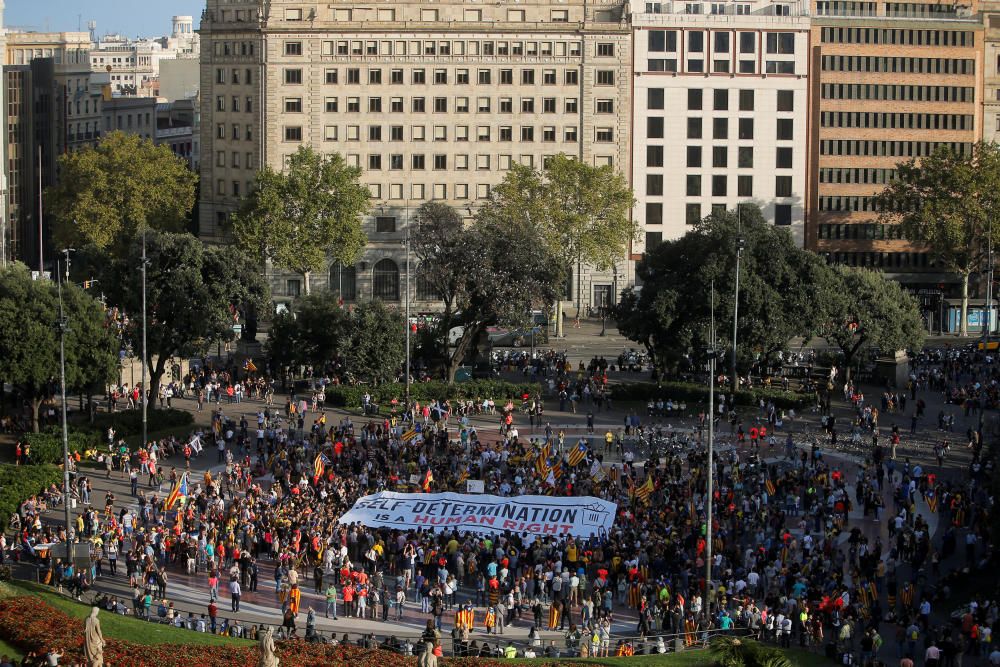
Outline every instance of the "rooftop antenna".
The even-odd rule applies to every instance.
[[[88,20],[87,27],[90,34],[90,38],[91,42],[96,41],[96,32],[97,22],[94,20]]]

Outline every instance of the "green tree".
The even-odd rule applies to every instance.
[[[149,395],[155,398],[162,377],[172,357],[206,354],[217,343],[234,339],[233,327],[240,313],[252,309],[263,313],[268,293],[258,262],[238,248],[230,246],[208,246],[189,234],[147,233],[147,363],[150,370]],[[142,354],[142,294],[138,272],[141,265],[141,242],[137,240],[128,249],[127,256],[111,261],[104,286],[111,290],[110,301],[129,315],[129,323],[125,335],[133,350]]]
[[[398,310],[388,308],[380,299],[359,304],[352,312],[342,333],[338,345],[343,354],[346,370],[359,380],[380,384],[394,380],[405,362],[405,335],[403,315]]]
[[[310,365],[320,368],[340,355],[340,344],[350,318],[333,292],[321,291],[299,299],[293,304],[292,311],[277,316],[273,319],[267,346],[269,357],[281,366]]]
[[[455,307],[462,296],[466,285],[461,272],[455,269],[474,259],[466,254],[470,246],[463,241],[465,228],[461,215],[452,207],[440,202],[426,202],[415,213],[416,232],[410,236],[411,249],[419,260],[417,276],[431,287],[444,305],[431,341],[435,343],[432,355],[441,358],[447,356],[448,333],[455,324]]]
[[[46,191],[47,211],[56,219],[55,238],[59,247],[81,246],[91,242],[102,249],[111,247],[121,252],[142,229],[149,228],[162,231],[183,231],[195,201],[195,187],[199,177],[187,167],[187,162],[177,156],[165,145],[157,146],[150,140],[136,135],[115,131],[105,135],[97,145],[61,155],[58,159],[59,181]]]
[[[929,156],[898,164],[896,177],[876,199],[882,221],[900,224],[905,237],[915,242],[925,244],[941,268],[958,274],[961,280],[962,297],[960,333],[966,336],[970,275],[984,268],[988,236],[995,245],[1000,239],[1000,225],[993,225],[992,220],[1000,206],[1000,145],[982,142],[975,145],[970,153],[957,154],[944,146]]]
[[[59,335],[57,324],[60,317],[58,290],[55,283],[45,280],[33,280],[25,265],[15,264],[0,271],[0,378],[14,386],[18,395],[30,404],[32,411],[32,430],[38,432],[38,410],[43,401],[58,392],[60,372]],[[117,368],[118,344],[110,328],[105,327],[105,312],[101,304],[75,285],[70,284],[63,287],[63,313],[67,322],[65,344],[67,390],[89,391],[94,385],[101,385],[111,380]]]
[[[814,333],[842,351],[848,378],[859,353],[873,347],[889,354],[898,350],[919,348],[923,343],[925,335],[924,325],[916,299],[896,282],[886,278],[881,272],[861,268],[838,266],[833,268],[816,287],[815,298],[822,312]]]
[[[345,266],[353,264],[366,244],[366,237],[361,227],[361,220],[370,208],[370,192],[359,181],[361,170],[348,165],[340,154],[322,154],[305,145],[289,157],[287,168],[280,173],[267,165],[257,173],[255,188],[245,200],[239,212],[231,218],[233,237],[238,245],[253,256],[270,261],[279,268],[297,273],[303,277],[304,294],[310,294],[310,274],[328,265],[329,257]]]
[[[581,270],[584,263],[602,271],[608,270],[624,257],[631,241],[637,237],[639,227],[630,214],[635,202],[633,194],[624,177],[610,166],[595,167],[561,153],[549,159],[541,172],[517,163],[508,172],[503,182],[494,189],[493,203],[495,207],[508,209],[508,218],[525,220],[542,231],[542,236],[561,273],[560,279],[564,284],[571,271],[576,277],[576,299],[579,312],[582,280]],[[562,288],[560,291],[556,311],[558,333],[562,333]]]
[[[680,239],[664,242],[649,252],[637,268],[643,286],[640,292],[627,289],[616,312],[619,329],[624,336],[642,344],[652,353],[661,371],[676,367],[691,354],[708,346],[710,340],[711,286],[714,280],[717,347],[729,351],[732,347],[737,238],[744,238],[746,248],[742,255],[737,335],[738,361],[744,371],[754,360],[766,361],[785,347],[791,338],[808,333],[819,314],[813,296],[814,286],[829,269],[817,255],[798,249],[787,232],[768,223],[756,206],[744,205],[738,223],[736,211],[713,213]],[[721,367],[730,367],[728,353]]]

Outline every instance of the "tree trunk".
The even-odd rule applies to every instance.
[[[167,355],[160,355],[155,365],[150,360],[147,362],[149,370],[148,406],[147,410],[156,409],[158,392],[162,377],[165,371],[166,362],[171,358]]]
[[[40,433],[39,413],[41,404],[43,399],[39,397],[34,397],[31,399],[32,417],[32,429],[34,433]]]
[[[302,273],[303,279],[303,294],[307,297],[310,293],[311,288],[310,283],[311,271],[305,271]]]
[[[447,380],[448,384],[455,384],[455,376],[465,357],[472,342],[478,338],[481,328],[482,327],[478,325],[474,327],[470,325],[466,325],[465,329],[457,344],[454,352],[449,360],[447,368]]]
[[[962,275],[962,285],[961,310],[960,335],[963,337],[967,336],[968,331],[967,322],[967,316],[969,301],[969,283],[970,275],[966,273]]]
[[[555,314],[556,322],[556,338],[563,338],[563,299],[558,299],[556,302],[556,310]]]

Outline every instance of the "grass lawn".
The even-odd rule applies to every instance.
[[[13,659],[20,660],[23,658],[23,654],[20,650],[4,641],[0,639],[0,656],[5,655]]]
[[[128,617],[101,611],[100,615],[102,627],[105,636],[146,645],[170,644],[205,645],[231,645],[246,644],[247,641],[192,631],[162,624],[138,620]],[[14,596],[23,594],[40,597],[47,603],[63,612],[82,620],[89,615],[91,607],[60,595],[41,585],[19,582],[10,587]]]

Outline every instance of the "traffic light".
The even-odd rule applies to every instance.
[[[92,281],[86,280],[83,283],[83,288],[85,289],[89,289]]]

